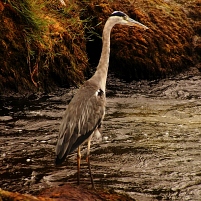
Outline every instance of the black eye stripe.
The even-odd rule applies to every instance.
[[[120,11],[115,11],[110,15],[112,16],[116,16],[125,17],[126,15],[126,14]]]

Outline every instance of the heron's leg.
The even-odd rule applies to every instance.
[[[90,158],[89,159],[90,153],[90,147],[92,135],[91,135],[88,140],[87,153],[87,155],[86,160],[88,164],[89,172],[91,180],[92,188],[96,189],[95,188],[93,178],[92,172],[91,171]]]
[[[80,169],[81,157],[80,146],[78,146],[77,160],[77,183],[79,186],[80,182]]]

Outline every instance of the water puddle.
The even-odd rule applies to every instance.
[[[108,85],[107,111],[102,129],[103,137],[101,142],[93,140],[91,150],[91,162],[96,186],[113,189],[119,192],[125,192],[130,196],[134,198],[142,196],[156,200],[200,200],[201,194],[201,162],[200,158],[201,148],[201,102],[200,75],[185,74],[175,78],[158,81],[143,81],[129,84],[110,79]],[[64,164],[58,167],[54,167],[54,152],[59,125],[66,106],[73,94],[71,90],[62,90],[53,94],[27,97],[1,97],[0,118],[0,187],[5,190],[36,194],[43,188],[60,185],[66,182],[76,183],[76,153],[72,154]],[[90,185],[90,180],[85,159],[86,146],[83,145],[83,158],[81,168],[81,182]]]

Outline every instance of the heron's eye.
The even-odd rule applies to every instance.
[[[125,20],[128,20],[128,17],[127,16],[123,16],[124,21]]]

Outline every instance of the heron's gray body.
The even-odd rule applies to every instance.
[[[67,107],[63,119],[62,123],[60,127],[59,136],[56,149],[57,161],[55,162],[60,163],[64,160],[67,155],[71,153],[87,139],[100,125],[104,117],[105,111],[105,105],[106,101],[105,94],[98,84],[92,80],[88,80],[79,90]]]
[[[91,169],[89,159],[90,142],[92,134],[95,133],[100,126],[105,114],[106,94],[105,96],[106,82],[109,62],[110,48],[110,36],[111,30],[115,24],[119,24],[131,26],[135,26],[136,25],[142,28],[147,29],[147,27],[140,23],[130,18],[124,13],[120,11],[115,11],[108,19],[104,27],[103,32],[103,43],[101,56],[95,74],[88,80],[84,84],[77,92],[67,107],[66,111],[63,118],[60,128],[56,148],[56,164],[58,164],[65,160],[66,156],[71,153],[78,147],[78,185],[79,183],[80,161],[81,157],[80,146],[84,141],[88,139],[87,158],[89,170],[91,178],[92,185],[94,188],[93,178],[91,173]]]
[[[112,28],[115,24],[115,21],[108,20],[105,25],[103,32],[103,48],[97,69],[94,75],[88,80],[84,84],[78,91],[69,104],[64,115],[60,128],[56,149],[56,153],[57,157],[55,162],[58,164],[62,162],[68,154],[72,153],[77,147],[81,144],[98,128],[102,121],[104,117],[105,111],[106,98],[105,94],[106,82],[109,62],[110,44],[110,33]]]

